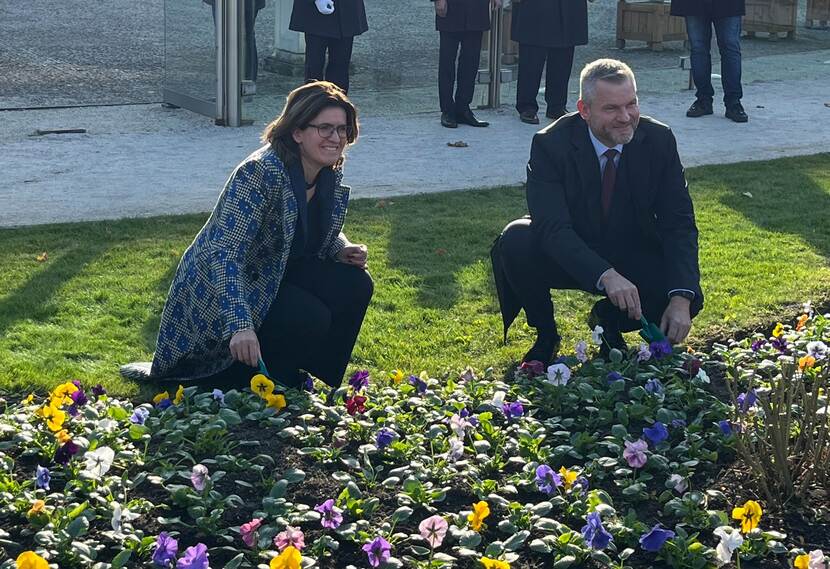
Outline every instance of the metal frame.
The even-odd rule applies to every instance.
[[[217,101],[222,100],[220,109],[222,124],[226,126],[237,127],[242,125],[241,112],[241,86],[242,74],[240,42],[240,26],[244,19],[244,2],[240,0],[218,0],[224,7],[224,16],[221,20],[223,28],[223,48],[221,58],[224,65],[217,64],[218,77],[217,96]]]
[[[491,11],[491,27],[489,37],[489,54],[488,69],[489,75],[488,98],[488,108],[496,108],[500,105],[501,87],[501,56],[503,12],[501,7],[494,7]]]

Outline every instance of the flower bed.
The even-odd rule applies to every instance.
[[[531,363],[517,370],[509,382],[467,369],[457,377],[432,378],[395,371],[381,378],[358,372],[341,391],[326,394],[309,390],[281,395],[266,377],[253,377],[250,391],[204,392],[192,387],[158,395],[153,402],[137,406],[75,382],[60,384],[45,400],[32,396],[6,407],[0,419],[0,567],[74,567],[348,567],[491,568],[568,567],[653,567],[703,568],[742,558],[775,567],[823,568],[827,541],[798,543],[767,523],[774,496],[749,487],[724,493],[713,486],[723,468],[760,441],[776,374],[746,374],[746,370],[765,368],[775,355],[807,361],[789,379],[800,382],[826,416],[827,396],[818,390],[826,378],[828,328],[826,318],[805,316],[793,328],[783,327],[752,350],[759,337],[716,348],[720,359],[711,361],[658,343],[638,346],[626,354],[612,350],[608,361],[590,357],[594,348],[580,341],[573,356],[562,358],[547,370]],[[732,390],[731,405],[716,397],[714,387]],[[803,504],[808,505],[816,480],[804,482]],[[743,371],[724,383],[724,375],[738,362]]]

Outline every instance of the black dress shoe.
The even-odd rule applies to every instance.
[[[458,123],[467,125],[475,127],[489,127],[489,122],[485,121],[481,121],[476,118],[472,111],[468,109],[468,110],[458,113],[456,119]]]
[[[546,369],[558,353],[561,343],[561,336],[555,332],[538,332],[536,341],[529,351],[523,357],[523,362],[537,361],[541,362]]]
[[[539,124],[540,122],[536,112],[532,111],[525,111],[520,114],[520,119],[523,123],[532,124]]]
[[[735,122],[740,123],[744,123],[748,122],[748,116],[745,111],[740,102],[728,106],[725,112],[725,116]]]
[[[441,125],[447,128],[457,128],[458,124],[454,116],[450,113],[445,112],[441,114]]]
[[[695,118],[707,115],[713,114],[712,102],[697,100],[689,107],[686,113],[687,117]]]
[[[564,108],[560,109],[555,110],[549,109],[546,111],[546,117],[553,120],[556,120],[568,113],[568,110]]]

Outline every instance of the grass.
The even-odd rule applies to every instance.
[[[123,362],[151,359],[161,309],[178,259],[206,218],[206,214],[43,226],[0,230],[0,391],[45,390],[71,377],[102,384],[123,395],[136,395],[139,386],[119,379],[117,368]],[[506,368],[520,357],[533,339],[521,316],[511,331],[509,344],[502,345],[500,320],[491,278],[488,251],[493,239],[508,221],[525,213],[524,191],[518,187],[405,197],[388,200],[354,200],[345,229],[351,240],[368,243],[376,291],[352,363],[378,372],[400,367],[407,372],[457,370],[465,366]],[[818,303],[830,300],[830,168],[830,153],[806,157],[692,169],[688,173],[701,233],[701,263],[707,307],[695,322],[690,342],[698,345],[741,329],[764,326],[809,298]],[[587,333],[584,322],[591,298],[579,292],[553,293],[566,350]],[[36,260],[43,251],[49,255],[46,261]]]

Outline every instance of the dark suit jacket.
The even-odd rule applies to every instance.
[[[534,135],[527,171],[527,199],[534,239],[543,253],[566,271],[584,291],[599,293],[596,287],[599,276],[613,265],[600,252],[616,258],[615,268],[651,294],[667,294],[676,288],[695,291],[696,310],[701,309],[703,303],[698,262],[698,235],[693,208],[674,137],[668,126],[643,115],[631,143],[624,145],[618,169],[617,192],[623,183],[631,199],[634,222],[626,225],[632,235],[611,235],[606,233],[601,211],[601,176],[598,158],[588,134],[588,126],[578,113],[570,113]],[[506,333],[510,324],[522,307],[504,275],[496,240],[491,255],[494,273]]]
[[[714,18],[745,15],[745,0],[671,0],[671,14],[678,16],[704,16]]]
[[[289,25],[289,30],[307,33],[314,35],[333,38],[344,38],[357,36],[368,30],[368,25],[363,0],[336,0],[334,14],[324,15],[319,12],[313,0],[294,0],[293,8]]]
[[[435,17],[437,31],[452,32],[485,31],[490,29],[490,0],[447,0],[448,7],[446,17]]]
[[[588,27],[587,0],[514,0],[511,27],[511,37],[513,41],[525,44],[544,47],[569,47],[588,44]]]

